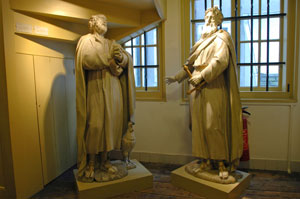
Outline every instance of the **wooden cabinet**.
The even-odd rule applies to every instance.
[[[8,100],[11,105],[11,124],[12,146],[16,185],[17,195],[18,198],[27,198],[43,188],[44,186],[76,163],[76,124],[75,87],[74,59],[16,53],[15,59],[16,63],[10,70],[13,81],[10,86],[13,98]]]
[[[44,183],[45,185],[76,163],[76,158],[76,122],[75,89],[74,60],[41,56],[34,56],[35,85],[36,89],[37,109],[41,150],[41,155],[43,170]]]

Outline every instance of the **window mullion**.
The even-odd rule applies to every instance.
[[[253,91],[253,0],[251,0],[251,40],[250,47],[251,45],[250,50],[250,91]]]
[[[240,31],[238,27],[239,27],[238,24],[239,23],[237,19],[238,18],[235,18],[235,44],[236,52],[238,52],[238,56],[236,56],[236,61],[239,62],[240,53],[239,50],[238,45],[240,45],[239,40],[238,33],[239,35]],[[237,17],[239,15],[238,2],[239,4],[238,0],[235,0],[235,17]]]
[[[269,91],[269,49],[270,51],[269,46],[270,42],[269,41],[269,37],[270,29],[269,31],[270,27],[269,28],[270,24],[270,20],[269,13],[270,12],[269,8],[270,10],[269,6],[270,0],[267,0],[267,16],[268,14],[267,21],[267,59],[266,74],[266,91]]]
[[[140,51],[139,49],[140,55],[140,65],[142,65],[143,59],[142,55],[143,51],[142,53],[143,47],[142,49],[143,46],[141,42],[142,41],[142,37],[140,34],[139,38],[140,42],[139,47]],[[140,81],[141,87],[143,87],[143,83],[144,79],[142,71],[143,71],[143,67],[142,66],[139,70],[140,75],[140,79],[141,83]]]
[[[145,91],[147,91],[148,86],[147,75],[147,71],[148,73],[147,68],[147,46],[146,41],[147,37],[146,36],[146,32],[144,32],[144,47],[145,45],[144,50],[144,63],[145,67],[144,71],[145,70],[144,72],[145,86]]]
[[[280,19],[280,30],[279,34],[281,35],[279,35],[280,41],[279,39],[280,47],[280,60],[278,61],[282,62],[283,60],[283,42],[284,44],[283,39],[283,24],[284,20],[283,17],[278,18]],[[283,69],[284,65],[280,64],[279,67],[279,83],[278,81],[279,85],[278,85],[281,91],[282,89],[283,91]],[[280,12],[283,13],[283,2],[284,1],[280,0]]]

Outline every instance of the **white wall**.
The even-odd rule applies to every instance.
[[[143,161],[175,163],[185,163],[191,159],[192,146],[191,133],[188,129],[189,116],[188,113],[188,105],[182,103],[181,98],[182,86],[176,83],[166,87],[167,102],[137,102],[136,115],[136,122],[135,129],[137,141],[133,156]],[[292,170],[299,169],[300,159],[300,125],[299,121],[300,115],[300,104],[296,103],[293,107],[289,104],[275,104],[271,105],[265,104],[242,104],[249,106],[249,111],[252,115],[249,119],[249,133],[250,155],[251,161],[247,164],[241,165],[258,169],[287,170],[287,165],[289,146],[292,162]],[[181,63],[181,30],[180,23],[181,19],[180,8],[180,0],[167,0],[167,19],[165,23],[165,72],[166,76],[174,75],[180,69]],[[288,136],[291,128],[291,137]],[[292,109],[292,117],[289,116]],[[292,120],[292,128],[289,127]]]

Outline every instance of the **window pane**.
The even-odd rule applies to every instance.
[[[126,46],[131,46],[131,40],[130,40],[126,42],[125,45]]]
[[[263,19],[261,19],[261,38],[262,40],[266,40],[267,38],[267,19],[265,18]]]
[[[230,34],[231,34],[231,21],[223,21],[222,25],[222,29],[226,31]]]
[[[157,36],[156,38],[157,33],[156,28],[148,32],[146,32],[146,45],[155,45],[157,42]]]
[[[270,7],[269,14],[276,14],[280,13],[280,0],[270,0],[269,9]],[[261,3],[261,10],[263,15],[266,15],[267,13],[267,0],[262,0]]]
[[[214,0],[213,5],[213,6],[217,6],[220,10],[220,3],[219,5],[220,0]]]
[[[250,66],[241,66],[240,69],[240,87],[250,87]]]
[[[134,68],[135,83],[136,88],[137,87],[141,87],[141,79],[140,72],[140,68]]]
[[[279,42],[270,42],[269,47],[269,62],[279,62]]]
[[[141,45],[144,45],[144,34],[142,34],[141,36],[140,34],[141,41]]]
[[[135,38],[133,40],[133,45],[140,45],[140,37],[139,36]]]
[[[253,32],[253,40],[258,40],[258,37],[259,33],[258,35],[259,29],[259,20],[258,19],[254,19],[253,22],[253,29],[254,27]]]
[[[251,15],[251,3],[252,2],[243,0],[241,1],[240,2],[240,15],[243,16],[247,16]]]
[[[262,15],[266,15],[267,13],[267,0],[261,0],[261,13]]]
[[[273,66],[269,66],[269,87],[278,87],[279,85],[279,66],[277,65],[271,65]],[[261,66],[260,75],[260,87],[266,87],[266,81],[267,71],[267,67],[265,66]]]
[[[146,47],[147,59],[146,57],[147,61],[147,65],[157,65],[157,47]]]
[[[251,25],[250,20],[241,20],[240,23],[240,40],[243,41],[249,41],[251,36],[251,32],[250,34],[251,29]]]
[[[142,47],[142,51],[141,56],[142,61],[141,65],[143,65],[144,67],[145,63],[145,49],[146,48]]]
[[[251,16],[251,1],[241,0],[240,3],[240,15],[243,16]],[[259,0],[253,0],[253,15],[257,15],[259,14],[258,9]]]
[[[243,41],[250,41],[251,39],[251,20],[241,20],[240,23],[240,40]],[[254,19],[253,22],[253,40],[258,40],[258,19]]]
[[[259,0],[253,0],[253,15],[259,15]]]
[[[200,41],[202,31],[203,29],[204,23],[195,23],[195,39],[194,43],[198,41],[199,39]]]
[[[280,13],[280,0],[270,0],[270,14],[276,14]]]
[[[269,62],[279,62],[279,52],[280,54],[279,50],[280,50],[279,46],[279,42],[270,42],[269,45]],[[262,42],[261,45],[261,62],[267,62],[267,44],[266,42]]]
[[[158,85],[158,75],[157,68],[147,68],[147,87],[157,87]],[[142,72],[143,78],[145,75],[145,68],[143,68]],[[145,87],[145,81],[146,81],[144,77],[143,83],[143,87]]]
[[[194,6],[194,11],[195,19],[204,19],[205,11],[205,6],[204,1],[206,0],[195,0],[194,3],[195,3]]]
[[[222,0],[222,12],[224,17],[231,17],[231,0]]]
[[[250,43],[241,43],[240,46],[240,63],[250,63]]]
[[[253,63],[257,63],[260,61],[258,60],[259,58],[258,43],[259,42],[254,42],[253,45],[253,61],[252,59]]]
[[[270,39],[279,39],[280,29],[280,18],[270,18]]]
[[[131,48],[125,48],[125,49],[132,57],[132,55],[131,52],[132,54]]]
[[[260,87],[266,87],[266,66],[261,66],[260,69]]]
[[[273,66],[269,66],[269,87],[278,87],[279,85],[279,66],[277,65],[271,65]]]
[[[207,9],[212,7],[211,2],[211,0],[206,0],[207,4]]]
[[[266,59],[267,55],[267,43],[266,42],[262,42],[261,45],[261,50],[260,48],[261,52],[261,58],[260,59],[262,63],[267,62],[267,57]]]
[[[240,87],[250,87],[251,81],[250,83],[251,75],[250,77],[251,71],[251,67],[249,66],[241,66],[240,69]],[[257,87],[258,85],[258,66],[252,66],[252,87]]]
[[[251,66],[253,67],[252,71],[253,69],[252,73],[253,71],[252,75],[253,73],[252,78],[252,85],[253,87],[257,87],[258,85],[258,75],[259,73],[258,66]]]
[[[142,64],[140,62],[140,48],[133,48],[133,64],[134,66]]]

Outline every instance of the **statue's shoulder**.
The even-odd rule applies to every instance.
[[[93,35],[89,33],[90,34],[88,34],[81,36],[78,43],[83,42],[92,38],[93,36]]]
[[[226,41],[231,40],[231,36],[230,35],[226,30],[221,29],[217,31],[217,36]]]
[[[230,34],[226,31],[222,29],[220,29],[219,31],[218,29],[217,36],[221,39],[228,45],[233,45],[233,42]]]

